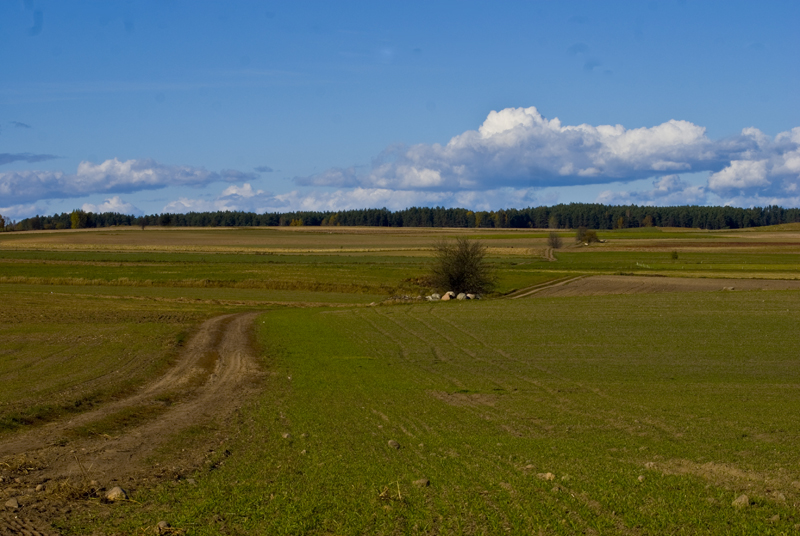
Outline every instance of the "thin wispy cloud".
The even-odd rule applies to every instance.
[[[0,165],[4,165],[19,161],[30,163],[34,163],[61,158],[61,157],[55,155],[45,154],[21,153],[0,153]]]

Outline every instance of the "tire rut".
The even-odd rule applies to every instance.
[[[125,481],[132,482],[141,477],[150,477],[156,472],[146,460],[176,435],[190,427],[227,419],[256,392],[263,375],[252,342],[252,325],[258,312],[217,316],[202,324],[181,353],[176,364],[165,374],[133,395],[70,419],[53,423],[13,435],[0,443],[0,460],[25,459],[34,461],[17,485],[3,485],[2,496],[22,497],[21,504],[35,504],[45,499],[34,495],[25,496],[25,489],[40,482],[55,482],[67,479],[96,480],[109,487]],[[149,405],[165,404],[158,399],[176,395],[180,398],[156,417],[112,436],[102,435],[74,438],[69,432],[123,411]],[[0,533],[13,529],[0,516]]]

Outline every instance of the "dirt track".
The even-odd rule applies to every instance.
[[[117,485],[128,488],[138,480],[159,473],[145,461],[177,433],[191,426],[226,419],[254,393],[262,375],[252,343],[252,326],[256,313],[219,316],[205,322],[187,345],[175,366],[163,376],[134,395],[73,418],[17,434],[0,443],[0,473],[6,473],[5,481],[0,483],[0,499],[3,503],[11,497],[17,498],[22,507],[17,512],[0,514],[0,534],[24,534],[22,527],[35,534],[34,526],[43,524],[36,519],[52,519],[57,511],[49,503],[47,489],[59,481],[84,482],[94,480],[107,489]],[[74,430],[91,428],[91,424],[137,408],[157,408],[156,417],[119,434],[76,437]],[[165,401],[177,399],[176,403],[164,408]],[[37,493],[34,488],[42,483],[46,489]]]
[[[626,276],[601,275],[556,281],[554,284],[542,285],[519,291],[511,298],[542,297],[587,296],[594,295],[660,293],[671,292],[692,292],[758,290],[800,290],[800,281],[796,280],[723,279],[662,277]]]

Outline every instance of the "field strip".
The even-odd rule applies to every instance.
[[[540,297],[591,296],[627,294],[642,294],[680,292],[694,292],[771,290],[800,290],[800,281],[780,279],[749,279],[669,277],[618,275],[594,275],[581,278],[568,286],[553,285],[536,289]]]
[[[555,282],[550,282],[525,289],[514,295],[509,297],[511,299],[517,299],[529,296],[538,292],[556,287],[560,287],[583,278],[587,276],[581,275],[579,276],[569,277],[558,280]]]
[[[171,298],[159,296],[147,296],[124,294],[115,295],[109,294],[63,293],[51,293],[57,296],[106,299],[113,300],[132,300],[156,302],[198,304],[242,306],[249,307],[257,307],[261,308],[272,305],[302,308],[313,308],[320,307],[341,308],[366,307],[366,304],[352,303],[322,302],[294,301],[259,300],[227,300],[211,298],[204,299],[200,298],[183,297]]]
[[[550,280],[527,287],[520,289],[515,290],[503,297],[506,299],[512,299],[518,295],[541,287],[548,286],[569,279],[574,276],[566,276]]]
[[[0,243],[0,249],[10,250],[94,252],[92,251],[113,252],[194,253],[229,253],[258,255],[281,254],[299,254],[318,253],[339,255],[343,253],[371,253],[433,251],[434,247],[369,247],[339,248],[266,248],[260,247],[210,246],[167,244],[160,246],[149,245],[97,244],[63,244],[47,242],[41,242],[5,241]],[[503,250],[507,249],[513,252],[515,248],[499,248]],[[521,249],[516,252],[524,255]]]
[[[439,316],[432,312],[432,316],[443,322],[448,324],[456,330],[473,339],[488,349],[507,359],[536,369],[565,384],[571,384],[617,404],[623,403],[638,413],[643,411],[644,415],[634,419],[653,427],[675,438],[682,438],[682,433],[666,423],[658,421],[649,416],[653,413],[650,409],[642,406],[625,403],[598,389],[559,375],[546,368],[528,361],[521,360],[512,356],[506,352],[490,345],[472,333],[452,322]],[[603,410],[606,422],[614,427],[625,431],[632,435],[636,435],[638,427],[630,424],[624,424],[624,421],[633,419],[633,415],[627,416],[611,410]],[[570,405],[572,401],[557,394],[557,391],[547,387],[537,380],[517,374],[515,377],[539,387],[558,400]],[[458,342],[419,319],[431,329],[447,339],[454,345],[458,345]],[[512,373],[506,366],[498,362],[491,362],[496,366]],[[573,410],[574,414],[584,414],[577,410]]]
[[[121,480],[151,470],[144,460],[176,432],[193,425],[228,416],[253,393],[262,374],[251,345],[251,327],[257,313],[245,313],[212,318],[205,322],[188,343],[177,364],[164,375],[131,397],[109,404],[66,421],[58,422],[11,436],[0,444],[0,457],[24,456],[38,460],[43,468],[37,471],[39,478],[54,480],[80,476],[87,471],[92,478],[102,481]],[[173,395],[179,397],[159,417],[113,437],[108,435],[72,438],[69,431],[91,425],[127,409],[159,404],[159,398]]]

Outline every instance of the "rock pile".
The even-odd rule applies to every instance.
[[[456,293],[452,291],[448,291],[442,295],[434,293],[423,298],[428,301],[441,301],[460,300],[464,300],[481,299],[481,296],[479,294],[467,293]]]

